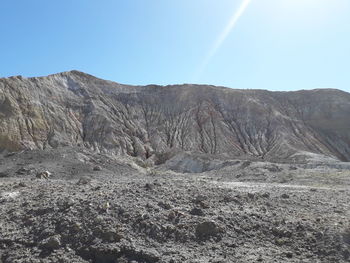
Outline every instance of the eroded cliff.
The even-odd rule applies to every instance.
[[[29,148],[54,148],[67,145],[76,145],[111,154],[136,156],[146,159],[153,158],[158,153],[173,151],[192,151],[224,156],[257,158],[275,161],[292,161],[302,156],[314,153],[346,161],[350,161],[350,94],[337,90],[319,90],[288,92],[272,92],[261,90],[238,90],[220,87],[200,85],[146,86],[130,86],[100,79],[78,71],[71,71],[43,77],[34,78],[14,77],[0,79],[0,149],[12,151]]]

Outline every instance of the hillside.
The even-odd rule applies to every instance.
[[[121,155],[139,156],[144,159],[149,159],[157,153],[162,153],[173,149],[234,157],[255,158],[276,161],[294,160],[309,153],[320,154],[346,161],[350,161],[350,117],[350,94],[337,90],[319,90],[288,92],[273,92],[261,90],[238,90],[221,87],[201,85],[145,86],[130,86],[100,79],[78,71],[71,71],[43,77],[27,78],[20,76],[0,79],[0,149],[11,151],[72,145],[80,145],[100,152]]]

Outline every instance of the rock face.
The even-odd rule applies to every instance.
[[[99,152],[111,154],[136,156],[147,159],[173,151],[189,151],[234,157],[245,157],[276,161],[290,161],[317,155],[322,155],[344,161],[350,161],[350,93],[330,89],[292,92],[272,92],[261,90],[238,90],[220,87],[200,85],[148,86],[129,86],[99,79],[79,71],[71,71],[38,78],[13,77],[0,79],[0,150],[17,151],[23,149],[41,149],[80,145]]]

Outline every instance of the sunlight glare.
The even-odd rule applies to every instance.
[[[240,18],[244,13],[247,8],[251,2],[251,0],[243,0],[243,1],[237,11],[235,11],[226,27],[224,29],[215,42],[213,46],[210,50],[208,54],[203,61],[197,72],[195,76],[196,80],[203,72],[211,60],[215,55],[236,25]]]

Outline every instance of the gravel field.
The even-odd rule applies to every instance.
[[[256,169],[244,167],[244,176],[236,177],[238,169],[233,167],[199,174],[144,169],[130,163],[87,152],[65,149],[58,151],[30,151],[0,158],[0,184],[0,263],[29,262],[93,262],[97,263],[146,262],[350,262],[350,192],[348,170],[328,170],[318,176],[305,168],[305,174],[298,168],[299,177],[284,183],[254,180]],[[279,172],[267,178],[286,176],[284,164]],[[53,173],[48,179],[38,176],[42,170]],[[253,163],[252,167],[260,166]]]

